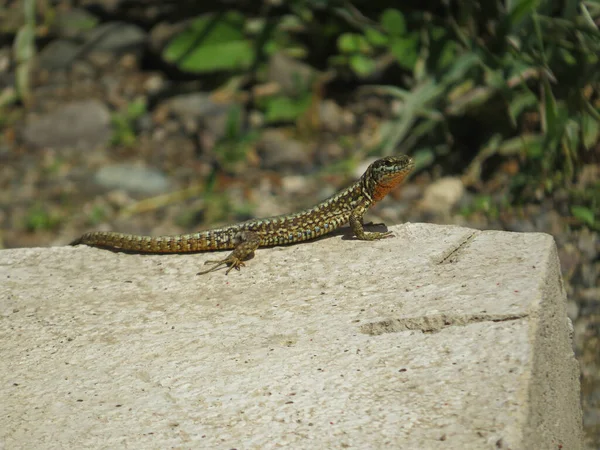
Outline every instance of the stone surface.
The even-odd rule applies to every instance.
[[[171,188],[171,184],[167,176],[162,172],[154,168],[138,166],[124,163],[125,164],[116,164],[102,167],[94,174],[94,181],[99,185],[106,189],[122,189],[126,191],[148,195],[155,195],[163,193],[167,191]]]
[[[283,52],[278,52],[271,56],[268,64],[267,75],[268,80],[277,84],[281,89],[284,94],[291,95],[297,95],[308,92],[312,84],[318,75],[318,72],[311,66],[296,59],[284,55]]]
[[[0,251],[0,335],[0,448],[277,448],[285,445],[295,448],[520,449],[578,449],[581,443],[578,367],[571,348],[571,328],[565,312],[565,298],[553,239],[550,235],[479,231],[456,227],[406,223],[392,228],[395,238],[372,242],[358,241],[339,234],[310,243],[260,250],[241,272],[194,275],[213,254],[183,255],[132,255],[85,247],[33,248]]]
[[[142,53],[146,44],[147,38],[146,32],[140,27],[129,23],[116,21],[114,22],[106,22],[90,30],[86,33],[87,37],[86,45],[89,46],[90,51],[102,51],[120,54],[128,52],[138,55]]]
[[[23,131],[24,142],[29,146],[41,148],[50,147],[58,149],[66,147],[72,147],[89,150],[97,146],[107,145],[112,133],[110,112],[102,102],[95,100],[82,100],[84,101],[73,102],[64,106],[53,112],[37,118],[28,120]]]
[[[421,208],[425,211],[438,214],[448,214],[460,200],[464,193],[465,189],[463,184],[460,178],[452,177],[444,177],[432,183],[425,189],[423,199],[421,203]]]
[[[162,106],[183,120],[199,120],[207,132],[217,140],[223,138],[227,131],[228,122],[236,111],[240,114],[237,119],[238,125],[244,122],[244,114],[236,103],[228,101],[222,102],[215,100],[214,96],[209,93],[201,92],[196,92],[175,96],[164,102]]]
[[[283,131],[276,129],[272,129],[264,131],[257,145],[258,152],[261,157],[261,167],[268,169],[275,169],[287,171],[293,171],[294,173],[306,171],[311,164],[310,152],[306,145],[300,141],[290,137]]]

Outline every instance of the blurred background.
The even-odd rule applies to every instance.
[[[404,153],[414,157],[418,167],[403,188],[384,199],[366,218],[390,225],[407,221],[455,224],[476,228],[551,233],[556,240],[568,297],[568,312],[575,325],[574,346],[580,363],[586,444],[590,450],[600,448],[600,7],[599,1],[455,1],[229,0],[217,2],[140,0],[71,1],[31,0],[0,2],[0,248],[64,245],[85,231],[108,230],[156,235],[182,233],[253,218],[293,212],[321,201],[355,180],[375,157]]]

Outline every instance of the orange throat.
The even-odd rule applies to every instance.
[[[398,185],[402,183],[405,178],[407,174],[405,173],[400,173],[395,176],[384,182],[378,184],[375,189],[373,195],[373,199],[375,202],[379,201],[385,197],[388,193]]]

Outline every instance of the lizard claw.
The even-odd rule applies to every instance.
[[[226,275],[233,269],[240,270],[240,267],[245,266],[244,262],[238,258],[233,256],[231,256],[225,259],[216,261],[217,260],[211,260],[205,261],[204,265],[209,264],[214,264],[214,266],[204,271],[198,272],[197,275],[205,274],[216,270],[224,265],[229,265],[229,267],[225,273]]]

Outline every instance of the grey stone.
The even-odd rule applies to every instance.
[[[590,230],[586,228],[582,228],[579,232],[578,240],[577,244],[579,249],[585,256],[585,258],[591,261],[597,259],[600,252],[600,239],[598,233]]]
[[[108,22],[103,24],[86,33],[86,45],[89,51],[104,51],[119,54],[128,53],[132,53],[139,56],[144,49],[147,41],[147,34],[143,29],[135,25],[123,22]]]
[[[56,8],[56,17],[52,24],[53,27],[58,35],[62,37],[74,38],[79,36],[84,32],[94,28],[98,23],[99,19],[85,9],[77,8],[69,8],[65,9],[61,8]]]
[[[202,123],[205,130],[217,140],[224,136],[229,118],[233,108],[239,108],[238,104],[231,102],[218,102],[213,100],[211,94],[200,92],[192,93],[175,96],[164,102],[164,106],[170,109],[170,111],[184,120],[194,119]],[[243,110],[239,109],[242,113],[240,118],[240,124],[244,122]]]
[[[578,366],[574,357],[554,241],[550,235],[498,232],[422,224],[391,227],[395,238],[369,242],[333,237],[299,245],[259,250],[240,272],[196,275],[205,260],[222,258],[222,254],[150,255],[116,253],[86,246],[0,250],[0,338],[2,342],[0,381],[0,441],[6,449],[21,448],[95,448],[316,448],[491,449],[580,449],[582,437]]]
[[[51,42],[41,50],[38,56],[38,64],[40,69],[53,70],[63,70],[69,68],[79,54],[81,47],[82,46],[66,39],[56,39]]]
[[[151,168],[137,166],[130,164],[119,164],[102,167],[95,175],[94,181],[99,185],[106,189],[122,189],[131,192],[152,195],[163,193],[169,190],[171,185],[167,177],[161,171]]]
[[[277,83],[281,87],[282,93],[289,95],[297,95],[309,91],[312,83],[318,74],[318,71],[305,63],[289,57],[280,52],[272,56],[269,62],[267,74],[269,81]]]
[[[329,131],[335,133],[339,133],[351,129],[355,122],[355,116],[349,111],[345,110],[332,100],[325,100],[319,103],[319,117],[320,125],[323,130]]]
[[[38,118],[29,118],[23,130],[23,137],[25,144],[36,148],[51,147],[57,149],[72,147],[90,150],[97,146],[107,145],[112,133],[110,112],[104,104],[96,100],[83,100],[85,101],[74,102],[61,107],[55,111]]]
[[[267,169],[281,169],[296,172],[301,172],[306,170],[311,164],[309,149],[301,142],[289,137],[282,131],[274,129],[264,131],[257,145],[258,151],[261,157],[261,166]]]
[[[460,202],[465,190],[464,186],[460,178],[452,177],[444,177],[432,183],[425,189],[423,199],[421,203],[421,208],[425,211],[436,214],[449,214],[455,206]]]

